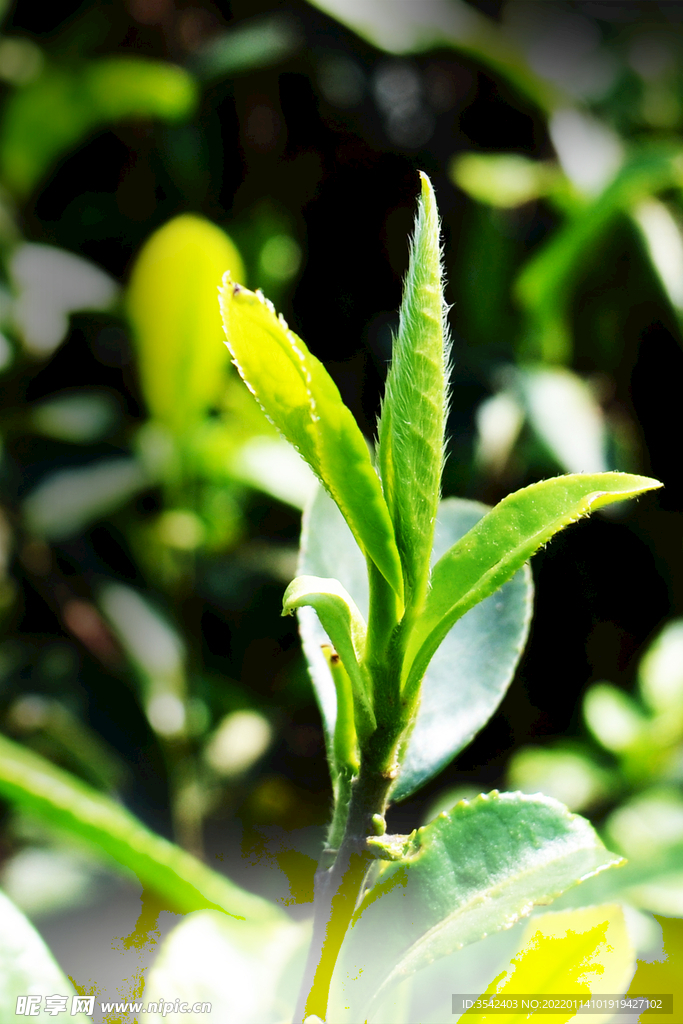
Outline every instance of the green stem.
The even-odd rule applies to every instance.
[[[398,737],[381,728],[372,737],[364,754],[359,775],[350,782],[350,798],[343,839],[334,863],[327,870],[322,864],[316,876],[314,930],[295,1018],[300,1023],[311,1014],[326,1019],[331,980],[341,946],[364,887],[368,872],[375,858],[366,841],[368,837],[378,834],[373,818],[377,815],[384,816],[390,788],[395,778],[393,766]]]

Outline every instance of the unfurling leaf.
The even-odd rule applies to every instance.
[[[439,503],[446,413],[447,365],[446,309],[443,294],[438,212],[432,187],[426,175],[421,173],[422,192],[419,202],[400,317],[378,430],[379,441],[378,454],[383,486],[394,526],[406,584],[406,605],[419,612],[426,590],[436,515]]]
[[[365,621],[353,599],[338,580],[321,578],[313,576],[299,576],[288,586],[283,599],[283,614],[291,614],[295,609],[307,606],[314,608],[322,625],[333,644],[344,668],[351,681],[353,690],[356,727],[361,735],[371,733],[376,725],[372,707],[372,696],[369,679],[363,665],[366,631]]]

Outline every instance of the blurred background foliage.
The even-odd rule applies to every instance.
[[[407,832],[454,795],[503,785],[548,792],[587,814],[641,871],[628,892],[635,908],[683,916],[683,491],[678,462],[683,354],[683,4],[676,2],[393,0],[57,0],[47,7],[18,0],[4,6],[0,38],[0,621],[0,723],[6,734],[122,800],[150,825],[262,892],[305,912],[330,795],[319,719],[291,620],[280,619],[281,592],[295,571],[300,512],[313,483],[301,461],[271,429],[232,369],[221,336],[215,289],[224,271],[265,293],[326,365],[369,438],[373,434],[405,270],[419,168],[433,179],[443,219],[453,339],[451,437],[444,491],[493,503],[515,488],[556,473],[621,469],[659,476],[666,489],[625,509],[578,524],[535,558],[536,611],[530,644],[509,693],[490,725],[437,781],[393,813],[393,830]],[[35,917],[101,897],[102,870],[54,833],[7,804],[3,816],[1,884]]]

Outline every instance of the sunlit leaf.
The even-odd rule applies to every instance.
[[[586,1001],[591,995],[623,995],[633,975],[635,959],[621,908],[615,904],[546,914],[533,918],[528,924],[523,937],[521,950],[512,960],[508,970],[497,977],[482,995],[482,999],[495,998],[518,1004],[508,1013],[489,1013],[472,1008],[467,1010],[461,1018],[466,1024],[498,1022],[502,1024],[521,1024],[529,1019],[529,1013],[518,996],[534,996],[540,1004],[544,998],[563,995]],[[564,1024],[577,1018],[573,1007],[548,1014],[534,1012],[533,1020]],[[589,1024],[604,1024],[614,1018],[612,1013],[582,1013],[578,1019]]]
[[[154,117],[171,122],[183,119],[192,111],[198,96],[197,88],[191,76],[180,66],[167,62],[155,61],[138,57],[118,56],[87,62],[82,71],[83,84],[95,115],[101,120],[113,120]]]
[[[406,691],[410,695],[416,691],[431,659],[449,630],[464,613],[500,587],[544,544],[558,531],[594,510],[612,502],[627,499],[662,485],[649,478],[619,473],[592,475],[569,475],[534,484],[506,497],[438,561],[434,568],[425,609],[410,639],[406,663],[407,678]]]
[[[454,158],[450,166],[450,175],[453,182],[474,199],[502,208],[514,208],[539,197],[552,190],[561,175],[557,168],[545,162],[536,161],[513,153],[503,154],[466,153]]]
[[[639,686],[642,696],[652,709],[663,714],[680,713],[683,709],[683,619],[678,618],[667,624],[648,649],[638,667]]]
[[[174,909],[185,912],[205,908],[220,909],[231,915],[255,921],[278,919],[280,912],[272,904],[241,889],[178,847],[150,831],[125,808],[39,756],[5,737],[0,737],[0,792],[4,798],[31,812],[47,822],[84,840],[114,867],[134,872],[144,886],[162,896]]]
[[[225,373],[229,358],[222,341],[220,318],[216,305],[216,290],[227,268],[240,276],[243,272],[241,257],[232,242],[222,230],[203,218],[192,214],[183,214],[168,222],[148,239],[136,259],[128,291],[127,303],[135,337],[142,387],[151,415],[179,435],[216,404],[225,388]]]
[[[75,993],[74,987],[57,964],[38,933],[24,916],[4,894],[0,891],[0,1018],[5,1021],[16,1020],[18,996],[40,996],[38,1012],[30,1018],[44,1024],[55,1019],[54,1015],[47,1013],[43,1007],[44,997],[56,994],[68,997],[67,1007],[71,1010],[71,998]],[[87,1024],[91,1019],[81,1012],[68,1018],[80,1024]]]
[[[665,1013],[646,1013],[638,1018],[640,1023],[655,1019],[666,1024],[675,1024],[676,1018],[680,1016],[680,1009],[683,1004],[683,973],[680,968],[683,961],[683,919],[665,916],[657,918],[662,928],[663,938],[663,959],[650,962],[639,962],[628,993],[635,995],[652,994],[669,994],[673,996],[673,1013]]]
[[[335,973],[335,1004],[347,1010],[336,1018],[341,1022],[366,1019],[368,1007],[391,985],[436,959],[498,930],[508,928],[538,904],[546,904],[570,886],[619,862],[620,858],[606,851],[590,824],[548,797],[493,793],[462,802],[408,837],[403,859],[383,862],[377,882],[364,898],[342,948],[341,958]]]
[[[269,418],[309,464],[337,503],[363,552],[372,560],[398,595],[402,592],[401,567],[388,509],[364,439],[350,411],[343,403],[337,388],[325,369],[260,293],[253,293],[232,282],[228,275],[221,290],[221,306],[228,346],[241,375]]]
[[[212,911],[202,911],[190,915],[173,930],[165,940],[147,979],[144,992],[145,1002],[175,1003],[176,998],[192,1007],[195,1003],[208,1002],[216,1019],[244,1024],[278,1024],[291,1019],[310,933],[309,922],[299,924],[286,920],[257,924],[233,920]],[[205,1024],[207,1013],[189,1011],[182,1018],[189,1024]],[[166,1018],[164,1013],[147,1012],[146,1019],[156,1024]]]
[[[428,178],[421,174],[422,187],[399,321],[378,429],[378,456],[384,492],[393,522],[404,574],[407,612],[419,614],[426,588],[434,529],[440,494],[441,473],[444,456],[448,354],[446,310],[443,294],[438,214],[433,190]]]
[[[600,744],[610,751],[619,752],[626,750],[637,742],[646,729],[648,722],[634,701],[622,690],[608,683],[597,683],[590,687],[584,698],[583,711],[586,724]]]
[[[78,310],[104,310],[110,308],[117,297],[118,289],[116,282],[103,270],[81,256],[53,246],[40,243],[27,242],[15,247],[9,261],[9,272],[16,295],[13,310],[14,318],[26,349],[34,355],[45,359],[63,341],[69,331],[69,314]]]

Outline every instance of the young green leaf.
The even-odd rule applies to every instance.
[[[225,371],[230,358],[221,344],[221,327],[215,304],[215,288],[227,266],[237,275],[243,273],[241,257],[228,236],[212,223],[196,215],[184,214],[171,220],[151,235],[142,248],[135,262],[127,296],[127,304],[136,344],[142,388],[151,416],[181,436],[218,401],[225,387]]]
[[[494,979],[482,995],[482,999],[506,1000],[513,1006],[508,1013],[489,1013],[471,1007],[459,1018],[466,1024],[483,1024],[494,1020],[503,1024],[527,1024],[529,1013],[517,995],[532,995],[540,1000],[562,995],[584,1000],[601,993],[624,994],[634,972],[635,958],[622,908],[618,905],[604,905],[541,915],[530,920],[523,936],[521,949],[511,961],[509,969]],[[577,1019],[575,1008],[570,1005],[563,1010],[561,1004],[552,1015],[553,1022],[564,1024]],[[613,1019],[610,1013],[582,1015],[578,1017],[591,1024]]]
[[[0,1018],[4,1021],[16,1020],[17,1011],[17,997],[30,994],[42,997],[57,994],[69,996],[68,1003],[70,1008],[74,988],[55,961],[40,936],[23,914],[4,894],[0,891]],[[55,1018],[40,1008],[31,1018],[44,1024]],[[90,1018],[80,1012],[68,1018],[76,1024],[88,1024]]]
[[[394,341],[392,363],[387,379],[378,432],[379,440],[378,455],[384,491],[393,521],[404,573],[407,606],[419,613],[426,591],[434,527],[440,494],[446,412],[447,342],[446,310],[443,293],[438,211],[431,183],[425,174],[421,174],[421,190],[397,335]]]
[[[314,608],[325,631],[331,640],[352,683],[354,699],[356,728],[361,736],[370,734],[376,726],[372,705],[372,696],[370,683],[363,665],[366,634],[366,624],[353,599],[338,580],[309,576],[297,576],[288,587],[283,598],[283,615],[292,614],[295,609],[307,606]]]
[[[508,928],[520,918],[528,915],[536,904],[546,904],[575,883],[620,862],[621,858],[608,852],[588,822],[548,797],[495,792],[462,802],[407,838],[406,853],[400,861],[382,861],[378,880],[364,898],[342,948],[340,962],[335,973],[333,1004],[348,1007],[351,1015],[334,1019],[353,1021],[368,1019],[372,1005],[390,986],[434,960],[498,930]]]
[[[454,623],[472,607],[495,591],[521,568],[530,557],[557,532],[594,510],[612,502],[624,500],[662,486],[659,482],[650,478],[620,473],[605,473],[592,475],[578,474],[555,478],[532,485],[507,496],[439,560],[434,568],[425,608],[410,638],[405,664],[405,689],[408,700],[414,700],[429,662]]]
[[[233,282],[228,273],[220,291],[220,301],[228,347],[240,374],[268,417],[309,464],[336,502],[363,552],[377,567],[397,595],[402,596],[403,588],[400,561],[389,512],[364,439],[350,411],[343,403],[337,388],[325,369],[260,293],[254,293]]]
[[[282,914],[273,904],[240,888],[173,844],[150,831],[123,807],[33,752],[4,737],[0,737],[0,793],[6,798],[56,826],[83,839],[115,867],[132,871],[144,886],[156,892],[181,912],[210,907],[234,916],[256,921],[277,919]]]

